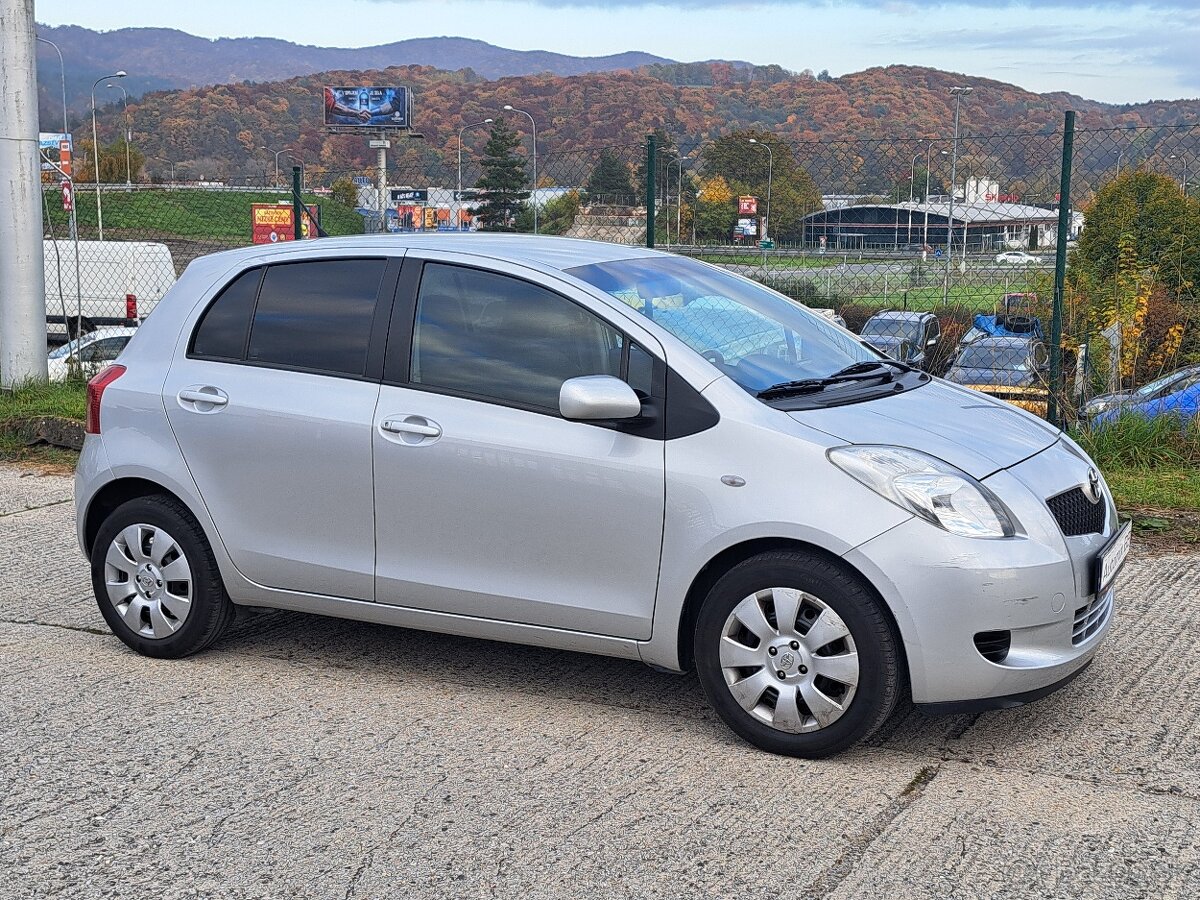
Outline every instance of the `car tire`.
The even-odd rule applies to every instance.
[[[100,526],[91,550],[91,573],[94,593],[102,615],[116,636],[138,653],[155,658],[181,658],[201,651],[217,640],[233,620],[236,610],[225,589],[210,546],[196,519],[174,497],[150,496],[127,501],[111,513]]]
[[[695,628],[694,656],[701,686],[714,710],[737,735],[763,750],[789,756],[820,758],[834,755],[869,737],[883,725],[906,689],[898,638],[880,600],[861,579],[842,565],[816,552],[776,551],[756,556],[733,567],[713,585],[702,605]],[[795,618],[790,630],[781,617],[793,609]]]

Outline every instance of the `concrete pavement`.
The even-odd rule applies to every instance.
[[[709,713],[694,678],[659,674],[634,663],[275,612],[249,614],[211,651],[180,663],[139,658],[109,634],[91,598],[85,565],[75,546],[69,480],[0,469],[0,897],[359,898],[412,897],[772,897],[1195,897],[1200,887],[1200,557],[1135,558],[1122,576],[1115,629],[1095,665],[1067,689],[1029,708],[974,717],[933,718],[912,711],[894,721],[868,746],[826,762],[771,757],[739,742]]]

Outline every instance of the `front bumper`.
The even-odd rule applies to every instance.
[[[1115,596],[1111,588],[1099,599],[1092,590],[1093,560],[1115,530],[1117,518],[1106,493],[1105,525],[1101,533],[1065,538],[1044,500],[1076,485],[1087,483],[1088,462],[1060,443],[1014,467],[984,479],[1015,514],[1025,533],[1009,539],[985,540],[953,536],[919,519],[912,519],[851,551],[845,558],[876,585],[896,617],[907,656],[914,703],[922,704],[991,701],[1010,706],[1013,696],[1040,694],[1069,680],[1090,662],[1111,626]],[[976,644],[976,635],[987,632],[1008,633],[1009,652],[996,662],[986,658]]]

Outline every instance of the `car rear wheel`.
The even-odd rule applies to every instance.
[[[173,498],[155,496],[133,499],[117,508],[101,525],[91,551],[92,584],[101,613],[115,635],[135,651],[151,657],[179,658],[201,651],[217,639],[233,619],[234,608],[225,591],[212,551],[201,529],[189,512]]]
[[[734,732],[758,747],[778,754],[816,758],[835,754],[872,735],[891,714],[902,691],[902,675],[897,641],[890,623],[877,598],[858,578],[833,561],[812,553],[786,551],[763,554],[735,566],[714,585],[700,610],[695,633],[695,657],[700,681],[713,708]]]

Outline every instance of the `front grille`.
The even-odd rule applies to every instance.
[[[1095,634],[1105,625],[1112,611],[1114,592],[1110,589],[1103,594],[1095,596],[1088,604],[1077,609],[1074,616],[1072,635],[1072,645],[1082,644]]]
[[[980,632],[974,635],[974,643],[978,651],[985,659],[998,664],[1003,662],[1007,656],[1011,645],[1011,631],[1007,630]]]
[[[1077,536],[1103,532],[1106,515],[1106,505],[1102,499],[1094,503],[1088,498],[1080,487],[1075,487],[1046,501],[1048,506],[1066,537]]]

